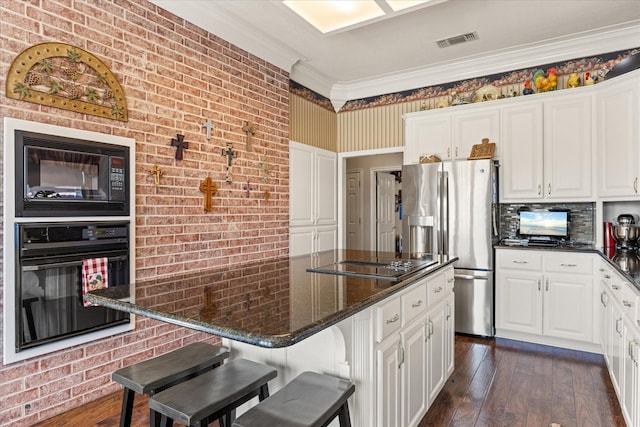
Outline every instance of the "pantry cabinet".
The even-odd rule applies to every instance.
[[[638,119],[640,115],[640,71],[636,71],[598,85],[599,90],[596,95],[598,126],[597,134],[598,145],[597,149],[598,157],[597,165],[598,169],[598,197],[637,197],[640,193],[640,123]]]
[[[294,142],[290,142],[289,158],[290,210],[289,222],[290,226],[290,255],[297,255],[335,249],[337,244],[337,157],[335,153]]]
[[[496,251],[497,270],[496,275],[496,334],[503,337],[519,339],[548,337],[558,342],[593,342],[593,296],[592,259],[590,254],[527,250],[500,250]]]

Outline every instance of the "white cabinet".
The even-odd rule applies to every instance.
[[[563,340],[593,343],[593,295],[592,260],[591,254],[544,251],[516,250],[496,250],[497,270],[496,275],[496,327],[498,336],[523,339],[526,333],[531,337],[550,337],[561,343]]]
[[[420,156],[434,154],[444,160],[453,158],[451,149],[453,141],[452,128],[452,117],[450,113],[440,109],[439,111],[421,112],[409,114],[404,117],[404,133],[405,147],[403,164],[414,164],[419,163]]]
[[[337,154],[294,142],[290,142],[289,158],[290,206],[290,255],[298,255],[337,248]]]
[[[640,341],[640,292],[621,275],[603,261],[599,269],[600,277],[601,303],[600,312],[603,317],[602,338],[602,349],[609,371],[612,383],[619,400],[622,411],[627,425],[636,427],[640,426],[640,386],[639,379]]]
[[[640,187],[640,123],[637,119],[640,115],[640,70],[598,85],[598,92],[596,96],[597,109],[598,159],[598,196],[603,197],[610,197],[639,196]]]
[[[543,108],[541,102],[531,102],[503,108],[502,113],[502,132],[501,141],[503,145],[503,158],[500,169],[501,177],[500,181],[501,187],[500,195],[501,200],[537,198],[542,195],[543,171]]]
[[[498,139],[500,131],[500,112],[499,108],[493,108],[477,104],[437,110],[425,111],[408,114],[404,116],[405,141],[404,164],[417,164],[421,155],[435,154],[442,160],[463,160],[469,157],[473,145],[480,144],[483,138],[488,138],[492,143]],[[498,157],[498,148],[494,156]]]
[[[544,186],[545,198],[557,200],[578,199],[586,200],[592,197],[592,118],[593,98],[592,94],[562,94],[562,96],[544,102],[544,173],[545,179]]]
[[[503,107],[501,120],[502,136],[504,151],[501,172],[501,202],[540,200],[589,200],[592,196],[592,122],[593,94],[581,92],[544,95],[544,100],[537,99],[527,100]]]
[[[416,427],[426,413],[430,404],[442,389],[446,380],[453,370],[454,317],[453,268],[449,267],[444,270],[419,281],[404,292],[375,307],[373,330],[374,338],[376,385],[376,425],[380,427],[397,426]]]

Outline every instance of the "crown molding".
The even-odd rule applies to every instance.
[[[567,38],[549,40],[512,49],[457,60],[400,73],[360,81],[334,84],[329,93],[317,92],[330,98],[333,104],[342,106],[347,101],[457,81],[566,60],[633,48],[640,46],[640,21],[635,21],[626,24],[602,29],[597,31],[577,34]],[[304,82],[296,79],[297,82],[306,86]],[[312,90],[318,91],[318,89],[308,86]]]

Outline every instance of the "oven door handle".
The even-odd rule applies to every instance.
[[[56,263],[43,264],[31,266],[22,266],[22,271],[36,271],[53,268],[78,267],[82,267],[83,263],[81,259],[78,261],[72,261]],[[114,261],[120,261],[125,260],[129,257],[123,254],[122,256],[110,257],[108,259],[109,262]]]

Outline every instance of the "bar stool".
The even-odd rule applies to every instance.
[[[200,342],[196,342],[157,357],[125,367],[113,372],[112,377],[113,381],[122,384],[124,389],[120,421],[120,427],[129,427],[131,423],[133,405],[135,393],[152,395],[218,366],[229,356],[229,349]]]
[[[172,426],[174,421],[190,426],[206,427],[213,419],[221,419],[221,426],[230,427],[235,415],[236,408],[256,396],[262,401],[269,397],[268,382],[277,376],[277,370],[271,367],[244,359],[234,359],[217,368],[154,395],[149,399],[149,405],[151,412],[150,422],[155,426]]]
[[[337,416],[341,427],[351,427],[348,405],[348,398],[355,392],[355,385],[346,380],[313,372],[304,372],[264,401],[255,406],[235,420],[233,427],[324,427]]]

